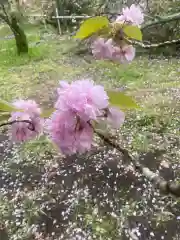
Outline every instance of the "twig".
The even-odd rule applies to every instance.
[[[145,29],[153,26],[156,25],[167,23],[178,20],[180,20],[180,12],[176,13],[173,13],[175,14],[159,17],[158,20],[157,18],[157,16],[155,17],[157,20],[153,21],[149,22],[145,24],[141,27],[141,30],[144,30]]]
[[[142,42],[139,42],[134,40],[128,39],[126,36],[125,41],[126,39],[127,43],[137,45],[145,49],[157,48],[161,47],[175,44],[179,44],[180,43],[180,39],[175,39],[171,40],[158,43],[153,43],[155,44],[151,43],[147,44]]]
[[[28,120],[15,120],[13,121],[12,121],[0,124],[0,128],[1,127],[9,125],[12,125],[16,123],[27,123],[31,126],[29,126],[29,130],[34,131],[35,130],[34,126],[32,122]]]
[[[180,39],[175,40],[167,41],[159,43],[155,44],[157,43],[153,44],[146,44],[139,42],[134,42],[134,44],[139,46],[145,49],[156,48],[157,48],[170,45],[176,44],[180,43]],[[130,40],[129,42],[131,42]]]
[[[103,134],[96,131],[95,131],[98,136],[105,142],[109,145],[121,152],[125,157],[133,163],[135,170],[139,171],[145,177],[155,185],[162,193],[167,194],[165,195],[171,194],[176,197],[180,197],[180,184],[173,182],[167,181],[163,178],[160,176],[156,174],[147,167],[143,166],[138,160],[133,158],[126,149],[122,148],[121,148],[119,144],[115,142],[113,142],[107,137],[103,135]]]

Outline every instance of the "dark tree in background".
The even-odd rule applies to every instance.
[[[28,42],[24,31],[20,25],[18,16],[15,11],[11,11],[10,3],[9,2],[5,0],[1,0],[0,3],[0,19],[1,19],[6,23],[8,24],[14,35],[16,43],[17,51],[18,55],[19,55],[23,53],[28,53]]]

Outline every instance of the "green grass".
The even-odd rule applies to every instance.
[[[106,61],[96,61],[92,59],[88,61],[84,58],[74,54],[74,49],[65,54],[75,43],[66,36],[57,37],[53,34],[48,37],[42,34],[36,25],[36,28],[30,27],[26,28],[30,45],[44,39],[39,45],[31,46],[28,55],[17,56],[14,40],[0,40],[0,63],[1,67],[0,76],[0,98],[10,101],[16,98],[34,98],[45,108],[54,104],[54,98],[59,80],[66,80],[70,81],[81,78],[92,77],[96,82],[104,85],[107,89],[125,87],[125,92],[134,97],[144,110],[127,112],[125,123],[118,132],[119,141],[132,152],[143,153],[160,150],[166,151],[162,158],[158,158],[154,161],[150,160],[152,164],[158,164],[164,160],[177,167],[179,156],[179,131],[180,127],[179,116],[180,111],[179,94],[180,83],[179,60],[175,59],[165,60],[149,60],[145,57],[136,58],[131,64],[125,65],[113,64]],[[12,192],[10,183],[7,183],[7,192],[0,195],[0,223],[5,224],[9,235],[11,239],[26,240],[31,238],[30,230],[33,224],[38,224],[50,216],[50,223],[61,215],[61,202],[59,198],[63,197],[64,186],[60,178],[47,182],[42,181],[42,175],[52,173],[57,170],[62,171],[61,166],[57,168],[63,161],[61,154],[57,154],[56,150],[49,141],[43,137],[39,140],[30,142],[15,148],[13,155],[0,161],[0,169],[9,174],[12,179],[17,179],[16,184]],[[85,203],[78,202],[72,211],[74,214],[71,220],[74,220],[79,228],[86,228],[90,226],[96,239],[119,239],[118,235],[123,229],[122,224],[127,224],[127,218],[135,213],[140,215],[140,210],[136,212],[136,207],[128,197],[128,192],[122,185],[122,190],[114,198],[121,200],[117,214],[119,217],[115,218],[106,213],[106,208],[94,214],[93,210],[96,206],[89,200]],[[162,219],[159,214],[164,203],[156,201],[158,211],[148,211],[150,219]],[[52,220],[50,212],[42,210],[45,203],[56,208]],[[16,208],[23,210],[21,224],[17,225],[18,216],[14,216]],[[141,207],[147,208],[147,203],[143,196],[140,202],[133,201]],[[11,34],[7,28],[0,28],[0,37]],[[78,213],[83,218],[83,225],[79,219]],[[18,183],[22,183],[22,188],[18,189]],[[61,224],[61,220],[53,225],[55,230],[55,225]],[[93,176],[89,181],[96,181]],[[176,167],[173,171],[178,175]],[[155,191],[151,189],[151,195]],[[19,198],[16,196],[19,190]],[[30,176],[30,180],[25,179]],[[102,180],[98,178],[97,182]]]

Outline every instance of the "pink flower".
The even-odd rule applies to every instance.
[[[129,62],[133,60],[135,56],[135,48],[131,45],[126,45],[120,48],[118,47],[114,47],[114,51],[112,57],[113,59],[122,62],[120,63],[124,63]]]
[[[40,117],[41,110],[38,106],[35,101],[31,100],[18,100],[13,103],[14,106],[22,111],[13,112],[9,121],[16,121],[14,120],[21,121],[29,121],[29,123],[27,122],[21,122],[13,123],[10,128],[9,133],[11,139],[16,142],[21,142],[30,140],[34,138],[40,134],[42,130],[42,127],[43,123],[41,118]]]
[[[105,44],[106,48],[105,50],[101,48],[97,45],[97,51],[94,52],[94,56],[95,55],[97,54],[96,58],[103,59],[103,58],[108,59],[114,61],[118,61],[122,63],[124,63],[129,62],[133,60],[135,56],[135,48],[131,45],[125,45],[121,47],[116,45],[116,43],[111,39],[110,39],[105,42],[104,43],[104,39],[100,39],[96,41],[103,41],[103,44]],[[108,51],[108,53],[105,52]],[[108,49],[107,47],[108,45]],[[99,56],[101,57],[98,57]]]
[[[91,47],[93,56],[97,59],[111,59],[112,55],[113,47],[111,44],[111,42],[107,40],[107,41],[103,38],[100,38],[96,39],[93,43]]]
[[[56,110],[49,121],[47,121],[47,129],[51,137],[53,142],[59,147],[64,154],[81,153],[90,149],[91,147],[93,135],[93,130],[89,123],[92,120],[97,120],[104,115],[104,109],[108,108],[109,103],[107,94],[102,86],[98,85],[94,85],[94,82],[90,80],[79,80],[69,84],[66,82],[60,82],[60,86],[58,89],[58,99],[55,105]]]
[[[134,25],[141,25],[144,21],[144,16],[140,8],[141,7],[139,7],[134,4],[132,4],[129,9],[128,7],[122,9],[123,14],[118,17],[117,16],[116,22],[129,22]]]
[[[90,150],[92,142],[93,136],[93,130],[87,122],[82,121],[73,113],[69,111],[62,111],[58,110],[53,113],[53,114],[50,120],[47,121],[47,129],[50,135],[52,140],[59,148],[62,152],[63,154],[70,155],[74,153],[83,153],[88,150]]]
[[[25,100],[19,99],[21,100],[17,100],[12,104],[17,108],[22,109],[26,112],[30,113],[34,112],[32,113],[39,115],[41,114],[41,110],[38,105],[34,100]]]
[[[120,125],[123,121],[123,114],[112,108],[108,112],[109,104],[108,97],[103,87],[99,85],[94,85],[94,82],[89,80],[79,80],[70,84],[66,82],[60,82],[60,86],[58,89],[58,99],[55,105],[56,110],[51,117],[46,123],[47,130],[52,140],[59,148],[64,154],[69,155],[75,153],[82,153],[86,151],[90,150],[92,144],[94,131],[91,125],[90,125],[94,120],[98,121],[104,119],[107,111],[109,116],[105,120],[110,123],[114,126]]]
[[[126,19],[124,15],[121,15],[117,17],[115,22],[122,23],[123,23],[127,20]]]
[[[123,125],[123,123],[125,119],[125,114],[119,109],[115,107],[110,107],[112,108],[109,108],[107,120],[110,125],[111,123],[111,126],[115,128],[119,128],[122,123]]]
[[[58,91],[59,96],[54,108],[61,110],[62,111],[70,111],[74,113],[78,116],[84,121],[94,120],[98,117],[102,115],[102,113],[103,109],[107,108],[109,103],[107,94],[102,86],[98,85],[94,85],[94,82],[89,80],[78,80],[80,81],[76,81],[71,84],[67,84],[60,82],[60,87]]]

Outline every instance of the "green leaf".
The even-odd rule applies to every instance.
[[[107,17],[102,16],[98,16],[96,17],[90,18],[84,21],[81,25],[78,31],[74,37],[79,39],[83,39],[88,37],[102,29],[108,27],[109,23],[109,21]]]
[[[125,95],[121,92],[117,91],[108,91],[109,101],[111,104],[116,106],[123,110],[128,109],[138,109],[141,107],[139,106],[138,106],[136,102],[129,96]]]
[[[142,33],[139,27],[131,25],[127,25],[123,27],[123,31],[128,38],[140,41],[142,41]]]
[[[17,110],[17,109],[10,104],[3,100],[0,100],[0,112],[11,112]]]
[[[52,109],[45,110],[42,112],[41,117],[45,118],[49,118],[55,110],[54,108],[50,108]]]

